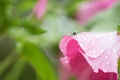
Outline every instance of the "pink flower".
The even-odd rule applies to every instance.
[[[90,1],[81,3],[76,15],[77,20],[82,24],[84,24],[88,22],[91,18],[92,17],[97,14],[97,13],[106,9],[107,9],[113,5],[113,3],[117,1],[118,0],[92,0]]]
[[[61,58],[61,60],[65,67],[67,67],[69,69],[77,76],[78,80],[118,80],[118,69],[117,71],[118,63],[118,59],[120,55],[120,36],[117,32],[101,33],[84,32],[76,35],[70,36],[66,36],[61,40],[60,44],[60,48],[63,53],[65,57]]]
[[[59,66],[59,80],[69,80],[72,74],[72,73],[69,69],[65,67],[61,64]]]
[[[48,0],[39,0],[34,9],[33,10],[34,15],[35,14],[38,19],[41,19],[44,15],[46,11],[47,1]]]

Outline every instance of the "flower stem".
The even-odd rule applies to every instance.
[[[117,33],[120,34],[120,25],[118,25],[117,28]]]

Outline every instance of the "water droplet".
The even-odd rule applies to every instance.
[[[105,56],[105,59],[108,59],[108,56]]]
[[[113,52],[116,52],[116,49],[113,49]]]
[[[100,50],[101,54],[103,51],[104,50]]]
[[[108,61],[106,64],[107,65],[109,65]]]
[[[116,67],[119,65],[117,64],[113,65]]]
[[[100,38],[101,36],[100,35],[96,35],[96,38]]]
[[[119,56],[115,55],[114,58],[117,59],[118,57]]]
[[[65,52],[63,51],[65,50],[61,49],[62,52]]]
[[[83,47],[83,44],[80,44],[81,47]]]
[[[96,53],[95,49],[94,51],[93,49],[93,53]]]
[[[70,61],[66,60],[65,59],[65,63],[68,63]]]
[[[89,34],[87,36],[88,38],[91,37]]]
[[[104,72],[107,72],[109,70],[105,69],[104,68]]]
[[[109,46],[109,48],[112,48],[112,46]]]
[[[107,53],[110,54],[110,52]]]
[[[87,40],[87,38],[85,37],[83,37],[83,40]]]

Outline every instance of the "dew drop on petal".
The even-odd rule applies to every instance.
[[[108,59],[108,56],[105,56],[105,59]]]
[[[83,40],[87,40],[87,38],[85,37],[83,37]]]
[[[105,69],[104,68],[104,72],[107,72],[109,70]]]
[[[101,36],[100,35],[96,35],[96,38],[100,38]]]
[[[108,61],[106,64],[107,65],[109,65]]]

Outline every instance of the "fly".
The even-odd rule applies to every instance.
[[[73,35],[76,35],[77,33],[78,32],[73,32],[72,36]]]

